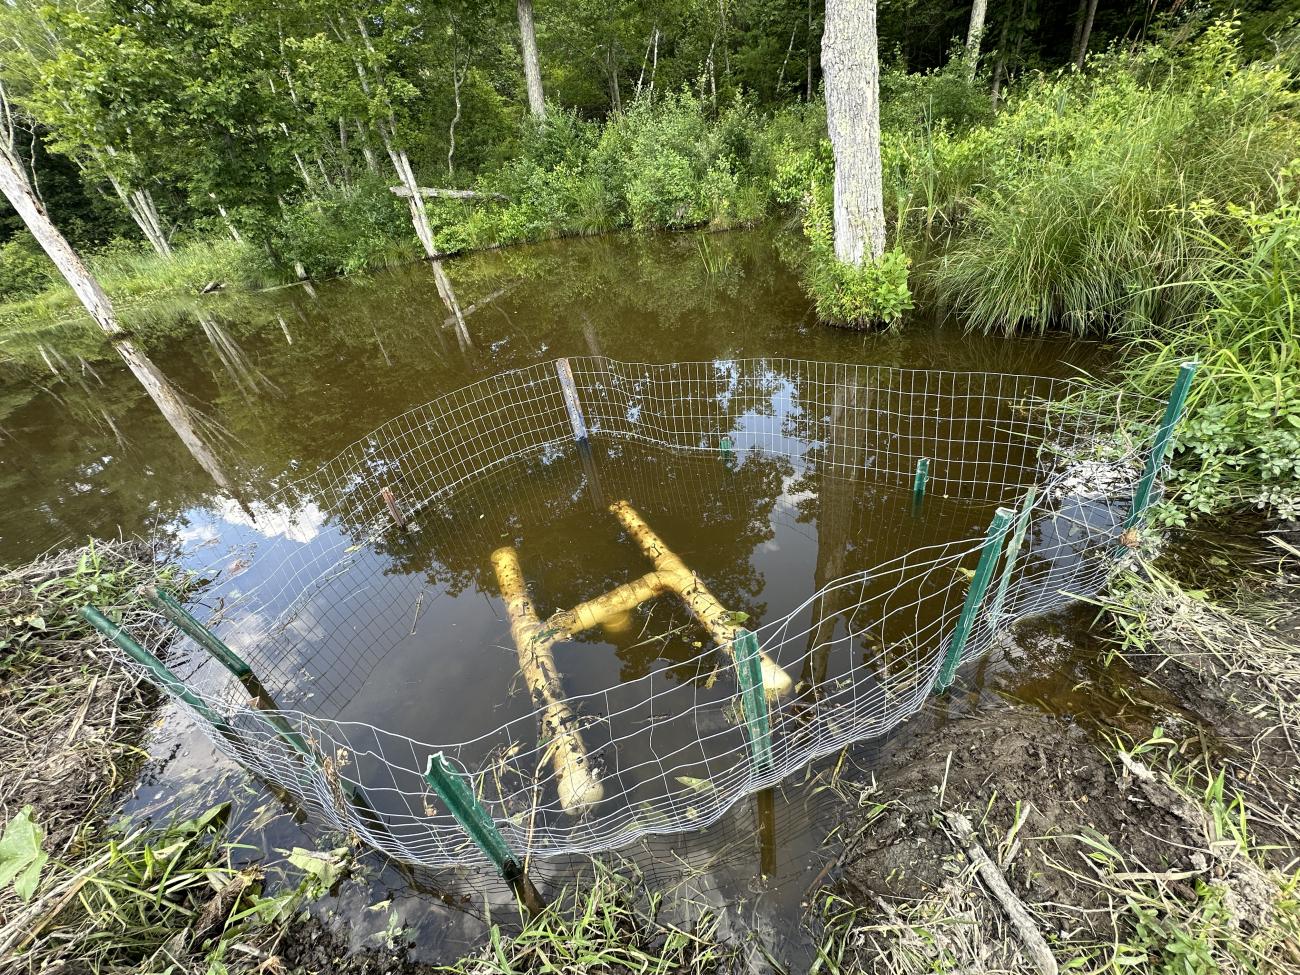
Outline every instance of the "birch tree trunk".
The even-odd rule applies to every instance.
[[[233,240],[238,243],[243,243],[243,239],[241,234],[230,218],[228,213],[219,201],[214,193],[209,193],[209,196],[213,201]]]
[[[112,172],[108,170],[108,179],[115,192],[126,208],[133,221],[159,256],[169,259],[173,256],[170,244],[162,228],[156,205],[150,193],[146,190],[128,190]],[[109,155],[115,155],[110,148]]]
[[[876,0],[827,0],[821,58],[825,90],[828,128],[834,156],[834,205],[833,216],[835,257],[842,262],[860,267],[865,260],[878,260],[884,253],[885,235],[880,144],[879,77],[876,18]]]
[[[223,490],[235,494],[234,487],[222,464],[204,441],[197,428],[194,414],[177,391],[144,353],[135,348],[117,321],[110,300],[37,200],[24,171],[8,145],[0,144],[0,190],[73,290],[91,317],[103,332],[194,458]]]
[[[987,10],[987,0],[973,0],[966,42],[966,57],[969,77],[973,80],[977,72],[981,46],[985,25]]]
[[[539,120],[545,118],[545,106],[535,34],[532,0],[517,0],[517,13],[521,38],[521,47],[529,106],[532,115]]]

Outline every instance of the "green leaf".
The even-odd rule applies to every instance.
[[[49,855],[41,849],[44,832],[32,819],[32,806],[26,806],[7,824],[0,838],[0,887],[11,882],[15,891],[23,901],[29,901],[34,894],[38,885],[41,871]]]
[[[320,893],[327,891],[342,877],[346,870],[347,848],[343,847],[328,851],[317,851],[296,847],[288,855],[289,862],[307,874],[313,888]]]

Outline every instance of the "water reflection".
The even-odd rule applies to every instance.
[[[314,299],[297,286],[251,296],[206,295],[192,308],[126,310],[136,360],[146,355],[186,397],[164,395],[163,411],[151,406],[129,371],[113,367],[114,353],[89,330],[70,326],[56,341],[42,340],[59,375],[53,379],[36,347],[7,336],[0,421],[12,437],[0,450],[0,480],[11,502],[0,515],[0,533],[7,558],[29,557],[64,537],[145,530],[159,523],[200,519],[233,484],[236,467],[253,503],[265,498],[298,474],[313,469],[391,416],[482,376],[562,355],[605,354],[630,361],[706,360],[793,350],[810,359],[1061,374],[1070,362],[1090,362],[1095,351],[1061,341],[985,339],[927,321],[914,321],[900,336],[851,333],[816,326],[796,276],[780,254],[790,244],[772,231],[708,235],[711,262],[706,267],[696,235],[620,236],[540,245],[465,257],[444,265],[457,296],[463,327],[443,302],[433,268],[423,263],[377,275],[316,284]],[[84,389],[73,380],[80,355],[101,377]],[[210,479],[195,477],[195,463]],[[69,369],[52,355],[56,346]]]

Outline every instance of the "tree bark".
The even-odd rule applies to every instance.
[[[828,130],[834,153],[834,246],[836,259],[856,267],[884,255],[885,229],[880,146],[879,77],[876,18],[876,0],[827,0],[821,57],[826,98]]]
[[[806,70],[806,83],[805,102],[811,102],[813,98],[814,60],[814,27],[813,0],[807,0],[806,10],[807,20],[806,41],[807,45]]]
[[[1087,5],[1077,48],[1075,52],[1075,65],[1078,70],[1082,70],[1085,64],[1090,38],[1091,31],[1093,26],[1097,7],[1097,0],[1087,0]]]
[[[61,273],[96,324],[104,333],[194,458],[209,474],[221,489],[234,493],[234,486],[223,466],[199,434],[193,413],[180,395],[146,355],[134,347],[117,321],[111,302],[101,287],[40,205],[20,164],[7,145],[0,145],[0,190]]]
[[[973,80],[977,72],[981,46],[985,25],[987,10],[987,0],[973,0],[966,43],[966,56],[968,68],[968,76]]]
[[[426,187],[416,187],[417,192],[424,197],[437,197],[459,199],[491,199],[510,203],[510,197],[502,193],[476,191],[472,190]],[[406,184],[390,187],[390,191],[400,197],[405,198],[410,196],[411,190]]]
[[[517,0],[517,13],[521,38],[521,46],[529,107],[532,115],[539,120],[545,118],[545,106],[535,34],[532,0]]]
[[[456,145],[456,127],[461,117],[461,107],[460,90],[468,64],[463,70],[458,68],[453,52],[452,77],[453,83],[454,113],[449,125],[449,143],[447,157],[447,162],[449,177],[454,176],[454,156]]]
[[[991,89],[991,99],[992,107],[996,110],[999,104],[1003,82],[1006,70],[1006,49],[1009,37],[1010,17],[1008,11],[1001,28]]]

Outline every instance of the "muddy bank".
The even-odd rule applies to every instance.
[[[1007,650],[1040,675],[1007,679],[972,712],[887,746],[862,789],[859,816],[840,873],[819,897],[829,946],[867,971],[983,970],[1044,971],[1008,909],[973,860],[979,857],[954,829],[952,815],[960,811],[974,823],[975,838],[1059,966],[1070,964],[1161,971],[1190,958],[1188,971],[1300,971],[1300,925],[1290,896],[1300,839],[1295,809],[1300,772],[1293,683],[1300,675],[1296,560],[1284,561],[1265,538],[1246,548],[1255,556],[1246,586],[1252,596],[1229,607],[1174,584],[1168,559],[1116,580],[1101,619],[1080,610],[1023,629]]]

